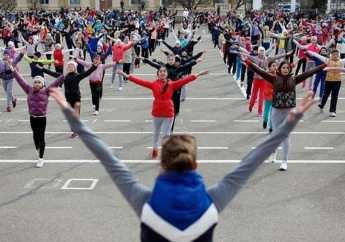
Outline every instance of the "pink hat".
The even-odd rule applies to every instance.
[[[67,63],[67,67],[69,65],[73,65],[76,69],[78,64],[74,61],[70,61]]]

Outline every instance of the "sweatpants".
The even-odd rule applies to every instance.
[[[264,92],[265,80],[263,79],[254,78],[253,84],[252,91],[249,103],[249,108],[252,109],[254,105],[257,98],[258,96],[258,115],[262,115],[263,107],[263,96]]]
[[[154,124],[153,131],[153,138],[152,147],[154,148],[158,148],[158,143],[161,131],[162,133],[162,137],[169,136],[170,134],[172,124],[173,120],[173,117],[153,117],[153,126]]]
[[[268,121],[268,126],[271,130],[273,128],[271,114],[272,116],[272,100],[269,100],[265,99],[264,102],[264,106],[263,119],[264,121]]]
[[[307,71],[316,67],[315,64],[315,62],[313,62],[307,61],[306,66],[305,72],[306,71]],[[314,75],[310,77],[308,82],[310,87],[311,86],[313,85],[313,84]]]
[[[40,151],[39,152],[39,158],[43,158],[44,153],[45,149],[45,137],[46,121],[46,117],[36,117],[30,116],[30,122],[31,128],[33,132],[33,138],[36,150]]]
[[[278,128],[284,121],[292,108],[282,109],[277,109],[273,107],[272,109],[272,113],[271,117],[273,128],[273,132],[276,132]],[[290,135],[282,141],[282,160],[283,160],[287,161],[290,147]]]

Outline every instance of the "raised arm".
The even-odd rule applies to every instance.
[[[301,45],[298,41],[297,42],[294,38],[293,41],[299,49],[306,50],[309,46],[311,44],[305,45]]]
[[[325,62],[329,59],[325,57],[318,54],[318,53],[311,51],[307,51],[307,53],[311,56],[315,57],[323,62]]]
[[[290,111],[287,119],[277,129],[277,130],[270,135],[259,145],[242,159],[242,161],[237,165],[235,169],[223,177],[218,184],[207,189],[209,195],[213,201],[219,212],[221,212],[234,197],[256,170],[266,159],[281,143],[284,139],[288,137],[291,132],[307,109],[316,102],[313,100],[308,100],[311,96],[311,94],[307,94],[303,99],[300,106]]]
[[[173,47],[168,44],[163,40],[162,42],[169,50],[173,52],[174,48],[173,50]]]
[[[91,129],[86,124],[75,117],[73,110],[67,103],[61,93],[55,88],[50,90],[50,95],[56,99],[73,130],[77,133],[79,137],[88,148],[100,161],[109,175],[124,197],[138,216],[140,217],[142,208],[145,203],[151,195],[151,190],[140,183],[134,175],[128,168],[128,167],[121,162],[116,152],[109,148],[106,143],[93,133]]]
[[[14,71],[13,72],[13,77],[17,80],[18,84],[19,84],[26,94],[28,94],[32,88],[24,79],[16,70]]]
[[[144,58],[138,57],[143,60],[144,63],[146,63],[155,68],[158,69],[160,68],[160,65],[154,62],[153,62],[150,60],[146,58]]]
[[[273,76],[269,73],[265,71],[255,64],[250,61],[243,53],[241,56],[243,62],[253,71],[262,77],[267,81],[273,84],[274,80],[274,76]]]
[[[296,84],[298,84],[302,82],[308,78],[312,76],[316,73],[323,70],[328,65],[325,63],[315,68],[309,70],[303,73],[296,76],[295,77]]]

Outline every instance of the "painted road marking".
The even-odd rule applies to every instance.
[[[289,163],[304,164],[345,164],[345,160],[289,160]],[[98,160],[44,160],[45,164],[48,163],[57,163],[55,164],[64,163],[100,163],[100,161]],[[240,160],[199,160],[196,162],[201,163],[209,164],[228,163],[238,163],[242,161]],[[157,163],[161,162],[157,159],[154,159],[150,160],[121,160],[122,163],[130,163],[143,164]],[[16,163],[37,163],[37,160],[0,160],[0,163],[11,163],[9,164]],[[267,161],[269,164],[268,160]]]
[[[209,123],[216,122],[216,120],[191,120],[191,122],[202,123]]]
[[[60,179],[54,179],[53,181],[55,182],[50,182],[52,181],[51,179],[47,179],[39,178],[38,179],[34,179],[30,181],[30,182],[25,185],[25,188],[34,189],[39,187],[42,188],[55,188],[64,180]],[[45,181],[47,184],[40,186],[40,184],[37,184],[35,187],[34,184],[39,182],[43,183]]]
[[[15,149],[18,147],[14,146],[0,146],[0,149]]]
[[[307,150],[332,150],[335,148],[331,147],[303,147]]]
[[[130,120],[104,120],[104,122],[130,122]]]
[[[229,135],[240,134],[244,135],[253,134],[267,134],[267,132],[249,132],[223,131],[225,132],[217,131],[209,132],[205,131],[197,132],[199,131],[192,132],[194,131],[190,131],[187,133],[191,134],[208,135]],[[99,134],[151,134],[154,132],[144,131],[98,131],[100,132],[95,131],[92,133]],[[322,132],[323,131],[317,132],[306,132],[300,131],[302,132],[291,132],[291,134],[300,135],[300,134],[317,135],[344,135],[345,131],[333,132],[326,132],[328,131]],[[32,135],[31,131],[26,131],[22,132],[0,132],[0,134],[28,134]],[[44,133],[49,134],[69,134],[72,132],[65,131],[67,132],[63,132],[49,131]],[[186,132],[174,132],[174,134],[185,134]]]
[[[233,122],[245,122],[243,123],[252,122],[259,122],[259,120],[233,120]]]
[[[68,179],[65,183],[61,188],[61,189],[66,190],[90,190],[94,189],[94,188],[96,185],[98,181],[98,179]],[[91,185],[88,187],[72,187],[68,185],[74,181],[91,181]]]
[[[71,149],[74,147],[70,146],[62,147],[57,146],[53,147],[55,146],[49,146],[44,148],[49,149]]]
[[[110,148],[113,149],[123,149],[123,146],[116,146],[112,147],[108,147]]]

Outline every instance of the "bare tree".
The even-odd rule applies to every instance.
[[[28,3],[31,8],[35,10],[37,10],[38,6],[41,4],[41,0],[28,0]]]
[[[245,0],[234,0],[232,1],[233,7],[231,7],[235,10],[236,10],[247,3],[249,1]]]
[[[173,0],[173,4],[174,3],[177,5],[179,5],[184,8],[190,10],[195,10],[201,5],[208,5],[210,4],[210,0]]]
[[[10,11],[14,10],[17,5],[17,1],[15,0],[1,0],[2,5],[1,9],[5,11]]]

